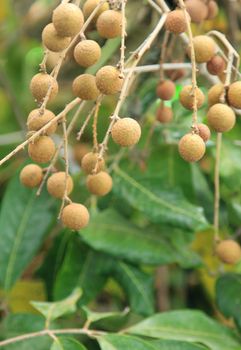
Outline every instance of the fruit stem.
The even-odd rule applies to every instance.
[[[215,242],[218,242],[220,238],[219,237],[219,219],[220,199],[220,180],[219,176],[220,162],[221,147],[222,137],[222,133],[217,133],[216,146],[216,157],[215,164],[214,183],[215,188],[214,197],[214,238]]]

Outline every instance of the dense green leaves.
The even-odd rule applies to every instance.
[[[76,340],[72,338],[62,337],[60,337],[56,339],[52,345],[50,350],[86,350],[86,348]]]

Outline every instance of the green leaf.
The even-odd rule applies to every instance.
[[[208,317],[200,311],[181,310],[179,311],[173,311],[155,315],[127,329],[127,333],[161,339],[166,339],[178,341],[185,341],[202,344],[213,350],[241,350],[241,342],[232,331]]]
[[[95,323],[99,321],[108,320],[108,321],[125,318],[129,312],[129,309],[127,308],[122,312],[95,312],[86,307],[82,307],[86,315],[87,319],[89,322],[90,323]]]
[[[73,338],[61,337],[60,337],[56,339],[52,345],[50,350],[86,350],[86,349],[83,345]]]
[[[182,341],[178,341],[162,340],[156,340],[149,342],[153,345],[154,345],[157,350],[206,350],[211,349],[204,346],[198,344],[190,343]]]

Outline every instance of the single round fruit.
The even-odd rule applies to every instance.
[[[72,230],[79,230],[87,226],[89,221],[89,213],[87,209],[84,205],[76,203],[71,203],[64,208],[62,212],[61,218],[63,225]]]
[[[206,142],[210,139],[211,135],[210,129],[209,128],[206,124],[200,123],[198,124],[197,125],[198,130],[199,132],[199,136],[204,140],[202,141]]]
[[[83,11],[85,19],[87,19],[90,15],[93,12],[100,2],[100,0],[88,0],[84,3],[83,7]],[[108,2],[104,2],[99,8],[93,19],[93,22],[96,22],[97,19],[100,15],[102,13],[105,11],[109,10],[109,6]]]
[[[211,106],[215,104],[220,103],[220,99],[224,92],[224,85],[221,83],[217,83],[219,84],[216,84],[212,87],[209,89],[208,94],[208,105]]]
[[[108,11],[105,11],[99,16],[96,24],[99,35],[104,38],[109,39],[121,36],[122,28],[122,16],[120,11],[110,10],[106,10]]]
[[[208,8],[206,4],[202,1],[200,0],[188,0],[185,2],[186,8],[191,18],[191,21],[198,24],[202,22],[206,19],[208,12]]]
[[[80,99],[85,100],[96,100],[100,93],[96,85],[96,77],[90,74],[83,74],[74,79],[72,87],[74,95],[79,97]]]
[[[228,93],[228,100],[230,105],[235,108],[240,109],[241,109],[241,81],[238,81],[233,83],[229,86]]]
[[[216,251],[216,253],[219,259],[223,262],[227,264],[231,264],[232,265],[238,263],[241,258],[241,250],[240,245],[236,242],[230,239],[226,240],[224,240],[217,244]]]
[[[170,80],[166,80],[164,81],[159,83],[156,89],[156,93],[159,98],[163,100],[171,100],[175,93],[176,88],[174,83]]]
[[[208,7],[208,12],[207,19],[210,20],[214,19],[217,15],[219,11],[219,8],[216,2],[217,1],[210,0],[212,1],[209,1],[207,5]]]
[[[30,165],[26,165],[22,170],[20,174],[20,181],[23,185],[27,187],[32,188],[39,186],[43,178],[43,173],[42,168],[35,164],[28,164]]]
[[[88,175],[86,184],[89,191],[93,194],[99,196],[104,196],[110,192],[112,188],[113,182],[111,176],[106,172],[102,171],[97,174],[92,175]]]
[[[34,142],[29,144],[28,147],[28,152],[31,159],[36,162],[41,163],[46,163],[50,161],[54,155],[55,151],[55,146],[54,142],[50,137],[46,136],[41,136],[34,141]]]
[[[43,29],[42,36],[43,45],[48,49],[54,52],[58,52],[62,51],[68,47],[71,41],[71,37],[64,37],[59,35],[56,30],[53,24],[51,23],[50,23]]]
[[[83,158],[86,154],[90,152],[90,148],[89,144],[82,143],[78,143],[74,145],[73,151],[73,155],[76,162],[80,165]]]
[[[234,127],[236,120],[235,114],[232,109],[228,106],[224,104],[220,103],[213,105],[209,110],[207,114],[208,124],[217,132],[226,132],[230,130]]]
[[[38,102],[42,102],[47,93],[51,86],[51,92],[49,100],[53,100],[56,96],[58,93],[58,85],[57,81],[53,77],[48,74],[44,73],[39,73],[35,75],[34,75],[30,83],[30,89],[33,96]]]
[[[223,73],[226,65],[224,60],[221,56],[215,55],[211,60],[207,62],[207,68],[208,72],[212,75],[218,75]]]
[[[57,172],[49,177],[47,183],[47,189],[50,195],[56,198],[61,199],[64,197],[65,191],[65,182],[66,176],[65,172]],[[70,175],[68,175],[67,181],[66,186],[67,184],[67,195],[68,195],[72,192],[73,188],[73,181]]]
[[[183,10],[177,9],[178,10],[174,10],[168,13],[165,23],[165,29],[175,34],[180,34],[186,31],[187,27],[185,16],[185,14]]]
[[[104,159],[98,159],[98,155],[97,153],[89,152],[83,158],[81,162],[81,167],[86,174],[92,174],[92,173],[95,169],[97,164],[98,164],[97,169],[97,173],[105,168],[105,163]]]
[[[173,112],[171,108],[163,105],[162,105],[157,109],[156,116],[157,120],[162,123],[166,124],[171,122],[173,118]]]
[[[207,62],[211,60],[215,54],[216,50],[216,45],[213,39],[206,35],[200,35],[193,38],[193,42],[195,53],[195,58],[197,63],[202,63]],[[190,55],[190,48],[188,51],[189,57]]]
[[[190,133],[183,136],[179,142],[178,146],[180,155],[185,161],[190,162],[194,162],[198,161],[204,156],[205,152],[205,144],[203,140],[199,135]]]
[[[36,131],[40,129],[50,121],[54,118],[55,118],[55,114],[49,110],[47,109],[45,109],[43,114],[40,114],[40,113],[39,109],[33,109],[35,110],[31,111],[28,117],[27,122],[28,130],[31,131]],[[52,134],[56,131],[57,127],[57,122],[53,122],[45,132],[48,135]]]
[[[129,147],[135,145],[139,140],[141,136],[141,128],[139,124],[135,119],[129,118],[121,118],[116,122],[112,128],[111,133],[113,141],[117,144],[123,147]]]
[[[120,73],[118,69],[112,66],[104,66],[97,72],[96,77],[96,83],[97,87],[100,91],[102,93],[106,95],[110,95],[118,93],[121,89],[123,84],[123,79],[120,75]]]
[[[101,56],[101,49],[97,42],[92,40],[83,40],[77,45],[76,46],[74,50],[74,57],[77,63],[81,66],[86,68],[93,65],[98,62]]]
[[[184,86],[180,93],[179,97],[181,105],[184,107],[189,110],[191,110],[193,109],[194,97],[192,94],[193,94],[193,90],[192,85],[186,85],[188,86]],[[197,102],[197,106],[198,110],[203,104],[205,100],[205,97],[202,91],[198,88],[196,90]]]
[[[80,8],[74,4],[70,3],[66,3],[68,4],[62,4],[57,7],[53,12],[52,21],[55,28],[59,36],[66,37],[72,37],[79,33],[84,23],[84,17],[82,12]]]

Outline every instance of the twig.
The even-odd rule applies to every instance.
[[[163,12],[159,6],[152,0],[147,0],[150,5],[160,14],[162,15]]]
[[[214,228],[215,232],[214,233],[214,238],[215,242],[219,242],[219,214],[220,194],[220,180],[219,176],[220,160],[221,147],[222,137],[222,133],[217,133],[216,146],[216,154],[215,165],[214,184],[215,188],[214,195]]]
[[[100,108],[102,96],[101,97],[97,99],[94,113],[92,129],[93,129],[93,144],[94,152],[98,152],[98,142],[97,129],[97,125],[99,112],[99,108]]]
[[[121,26],[121,38],[120,57],[120,61],[118,65],[119,71],[120,69],[120,74],[121,78],[124,78],[123,69],[124,71],[125,59],[125,51],[126,47],[125,44],[126,30],[126,24],[125,9],[127,0],[121,0],[121,13],[122,17]]]
[[[163,71],[168,70],[166,71],[171,70],[186,69],[191,70],[192,67],[190,63],[164,63],[162,66]],[[160,69],[160,64],[152,64],[154,65],[149,65],[139,66],[135,68],[133,72],[136,73],[143,73],[159,71]],[[126,73],[128,73],[129,72],[131,68],[127,68],[123,71]]]
[[[78,138],[76,138],[79,142],[81,138],[91,118],[96,108],[96,106],[94,106],[89,113],[86,118],[85,121],[82,126],[80,130],[77,135],[77,137]]]
[[[165,32],[161,48],[160,63],[160,81],[163,81],[164,79],[164,73],[163,64],[164,64],[167,51],[167,45],[170,37],[170,33],[169,31],[165,31]]]

